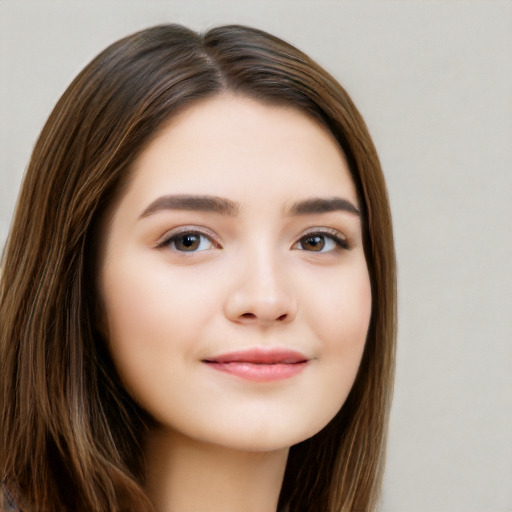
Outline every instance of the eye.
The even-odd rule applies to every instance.
[[[166,238],[158,247],[165,247],[178,252],[201,252],[219,246],[207,235],[198,231],[189,230],[185,231],[181,231]]]
[[[300,238],[293,248],[306,251],[324,253],[333,251],[340,248],[347,249],[349,248],[347,241],[342,236],[337,233],[325,232],[312,232]]]

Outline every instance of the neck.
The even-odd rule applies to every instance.
[[[248,452],[235,450],[194,440],[174,432],[155,430],[149,436],[146,450],[147,460],[147,492],[157,512],[201,512],[207,511],[238,512],[275,512],[285,470],[288,448],[269,452]]]

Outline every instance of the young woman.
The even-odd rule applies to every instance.
[[[28,511],[329,511],[374,510],[379,496],[394,362],[395,322],[395,265],[389,205],[378,158],[362,118],[341,86],[314,62],[292,46],[264,32],[240,26],[219,27],[200,35],[175,24],[143,30],[108,47],[79,74],[55,107],[38,140],[23,185],[4,257],[1,285],[0,378],[0,468],[6,505]]]

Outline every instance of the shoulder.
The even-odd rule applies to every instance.
[[[4,482],[0,482],[0,512],[21,512],[21,510],[18,506],[16,502],[15,498],[13,494],[7,487]]]

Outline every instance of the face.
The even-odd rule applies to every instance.
[[[130,183],[109,219],[100,275],[100,289],[105,310],[110,351],[122,382],[130,394],[163,428],[195,440],[250,451],[272,450],[291,446],[317,433],[336,415],[348,395],[360,363],[371,314],[371,295],[369,277],[363,250],[358,198],[343,155],[330,132],[297,110],[263,104],[250,99],[225,94],[194,105],[161,130],[137,160]]]

